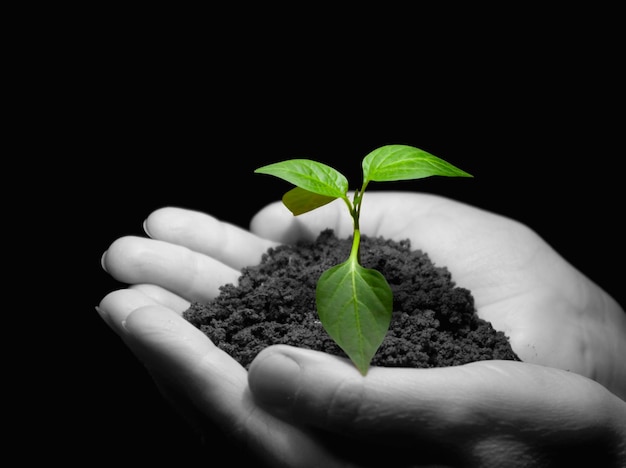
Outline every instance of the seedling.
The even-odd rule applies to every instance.
[[[348,195],[349,185],[345,176],[330,166],[307,159],[291,159],[257,168],[254,173],[268,174],[278,177],[296,186],[284,194],[282,201],[295,217],[325,205],[336,199],[343,199],[353,220],[353,240],[350,254],[347,260],[325,271],[318,280],[316,287],[316,307],[322,325],[329,335],[347,355],[362,374],[366,374],[371,361],[389,329],[393,307],[393,295],[389,284],[379,271],[362,267],[360,263],[360,230],[359,221],[364,193],[369,183],[417,179],[435,175],[455,177],[473,177],[472,175],[421,149],[404,145],[386,145],[372,151],[362,160],[363,180],[361,188],[355,191],[351,201]]]

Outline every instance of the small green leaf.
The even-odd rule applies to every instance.
[[[418,148],[404,145],[387,145],[374,150],[364,158],[362,163],[364,182],[375,181],[381,182],[416,179],[437,175],[455,177],[473,177],[472,175],[433,155]]]
[[[306,190],[299,187],[295,187],[283,195],[282,199],[283,203],[292,213],[295,216],[308,212],[325,205],[338,198],[317,194]]]
[[[385,278],[378,270],[363,268],[352,255],[348,260],[325,271],[318,281],[316,291],[317,310],[322,324],[329,335],[344,351],[364,376],[372,359],[387,333],[391,320],[393,304],[392,292]]]
[[[291,159],[257,168],[254,172],[276,176],[310,192],[334,198],[344,197],[347,193],[348,189],[348,182],[345,176],[333,168],[322,163],[306,159]]]
[[[338,198],[344,199],[353,219],[354,232],[352,249],[348,260],[325,271],[318,280],[316,291],[317,308],[321,323],[329,335],[344,351],[364,376],[367,372],[371,361],[387,333],[391,320],[393,304],[393,294],[386,280],[380,272],[362,267],[359,263],[359,246],[360,242],[359,215],[361,211],[362,193],[370,181],[391,181],[417,179],[435,175],[463,177],[474,177],[468,173],[433,155],[414,147],[402,145],[387,145],[374,150],[362,160],[363,184],[361,190],[356,192],[352,203],[347,197],[348,181],[341,173],[327,165],[307,159],[291,159],[257,168],[254,173],[274,175],[297,186],[283,195],[283,204],[295,215],[302,214],[322,206]]]

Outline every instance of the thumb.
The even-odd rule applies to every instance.
[[[479,442],[505,439],[518,450],[534,440],[541,446],[567,444],[568,440],[578,442],[597,437],[598,421],[603,419],[610,438],[624,435],[612,413],[626,415],[623,403],[598,383],[574,373],[531,364],[508,361],[483,361],[455,367],[423,369],[371,367],[365,377],[347,360],[314,351],[279,345],[264,349],[253,362],[249,370],[248,383],[257,403],[275,414],[339,434],[351,434],[358,438],[381,440],[390,439],[408,444],[418,441],[444,441],[464,453],[471,453],[474,458]]]

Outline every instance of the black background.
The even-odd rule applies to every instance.
[[[612,51],[615,37],[610,27],[591,37],[574,25],[554,35],[554,23],[537,20],[514,29],[507,21],[488,30],[459,32],[452,27],[425,34],[408,34],[389,44],[378,41],[377,29],[364,26],[352,38],[321,43],[325,29],[309,28],[293,43],[298,24],[283,34],[247,33],[234,27],[226,34],[206,33],[210,26],[137,25],[138,15],[133,24],[98,25],[98,34],[87,34],[90,25],[84,23],[80,37],[66,38],[73,48],[62,50],[63,66],[52,67],[56,78],[37,90],[43,109],[37,120],[46,122],[47,146],[63,154],[50,165],[57,176],[43,199],[64,215],[62,225],[49,228],[62,236],[55,251],[73,272],[63,276],[64,317],[63,366],[53,366],[64,395],[56,419],[70,422],[58,435],[102,459],[153,462],[166,460],[193,461],[203,452],[197,437],[160,396],[143,367],[99,318],[94,308],[106,293],[122,286],[100,269],[100,257],[114,239],[127,234],[143,235],[142,222],[152,210],[168,205],[200,210],[244,227],[257,210],[280,197],[287,187],[276,179],[252,174],[257,166],[297,156],[322,161],[345,173],[353,184],[360,183],[360,160],[373,149],[386,144],[406,144],[420,147],[475,175],[473,179],[434,178],[393,184],[393,188],[437,193],[511,217],[531,226],[572,264],[625,304],[620,268],[624,258],[622,163],[623,108],[622,83]],[[60,443],[55,446],[61,457],[79,456]],[[76,48],[77,38],[88,36],[88,43]],[[369,190],[391,188],[379,184]]]

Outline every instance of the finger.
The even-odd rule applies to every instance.
[[[128,287],[130,289],[138,291],[155,300],[157,303],[162,305],[181,314],[188,309],[191,305],[189,301],[174,293],[159,286],[152,284],[136,284]]]
[[[141,288],[127,288],[113,291],[109,293],[102,299],[97,307],[98,312],[105,322],[124,340],[127,336],[127,331],[125,327],[125,322],[128,316],[135,310],[147,306],[160,304],[158,299],[142,291]]]
[[[363,196],[363,210],[360,217],[360,227],[363,234],[373,236],[381,235],[398,240],[404,240],[410,232],[410,225],[433,215],[433,209],[437,207],[438,215],[455,208],[479,212],[479,210],[444,197],[428,194],[408,192],[394,192],[390,191],[380,192],[372,191]],[[338,199],[328,204],[309,212],[295,216],[279,201],[268,204],[255,215],[251,222],[251,231],[262,237],[285,243],[292,243],[300,239],[314,240],[323,229],[333,229],[338,237],[345,237],[353,234],[353,221],[344,202]],[[458,234],[457,229],[449,234]]]
[[[351,433],[361,436],[409,441],[457,437],[459,445],[479,437],[485,438],[504,433],[523,433],[545,439],[562,437],[564,427],[569,427],[573,438],[586,428],[597,428],[598,414],[606,415],[605,400],[616,398],[596,382],[573,373],[536,365],[506,361],[483,361],[457,367],[422,369],[372,367],[364,378],[349,361],[318,352],[285,346],[273,346],[262,351],[252,363],[249,373],[249,386],[259,404],[285,417],[338,433]]]
[[[219,392],[223,391],[227,398],[232,398],[231,403],[242,398],[242,392],[247,386],[245,369],[227,354],[220,350],[199,330],[175,312],[161,305],[141,292],[133,289],[124,289],[114,291],[106,295],[99,304],[101,314],[116,332],[125,339],[133,342],[133,349],[150,370],[162,375],[169,375],[171,380],[181,379],[180,387],[197,386],[196,380],[203,380],[200,375],[204,370],[210,369],[210,374],[217,375],[223,372],[223,376],[211,383],[205,390],[218,398],[222,398]]]
[[[180,397],[181,389],[196,384],[191,376],[183,373],[177,362],[198,359],[198,353],[205,353],[207,349],[218,357],[215,361],[225,361],[227,365],[223,365],[226,375],[235,378],[239,375],[239,382],[243,382],[241,366],[226,355],[217,351],[208,338],[185,321],[177,321],[172,317],[180,317],[177,313],[158,303],[163,298],[157,289],[137,287],[110,292],[103,298],[97,309],[103,318],[148,369],[160,391],[190,423],[195,423],[199,420],[189,408],[190,404],[186,399]],[[228,395],[233,395],[233,388],[225,388]],[[170,359],[163,359],[163,354],[168,354]],[[151,297],[155,292],[157,297]]]
[[[333,229],[337,237],[346,237],[352,234],[352,221],[344,201],[336,200],[328,204],[309,212],[295,216],[286,208],[282,202],[273,202],[261,209],[252,219],[250,225],[250,231],[259,236],[276,242],[292,244],[300,240],[314,241],[322,230],[328,228]]]
[[[409,192],[374,192],[364,194],[363,206],[359,221],[361,233],[370,236],[381,236],[398,241],[410,240],[412,248],[425,250],[434,257],[433,261],[440,264],[450,265],[454,268],[466,265],[457,253],[464,245],[473,246],[478,240],[487,245],[491,228],[502,230],[501,223],[505,218],[447,198],[435,195]],[[278,242],[291,243],[301,239],[314,240],[323,229],[333,229],[338,237],[347,237],[353,234],[353,221],[347,208],[342,200],[336,200],[317,209],[294,217],[281,202],[274,202],[261,209],[251,220],[251,231],[258,235]],[[507,219],[506,223],[513,223]]]
[[[162,305],[171,309],[181,314],[190,306],[189,302],[170,292],[154,285],[142,284],[140,285],[134,285],[126,289],[115,290],[107,294],[96,308],[102,319],[119,335],[124,339],[126,336],[126,330],[124,325],[126,318],[130,313],[138,308],[148,305]]]
[[[184,246],[197,252],[203,253],[239,271],[243,267],[259,263],[262,255],[270,247],[275,247],[277,243],[259,237],[246,230],[232,224],[220,221],[213,217],[200,212],[172,207],[167,207],[155,211],[149,215],[144,224],[144,229],[150,237]]]
[[[129,284],[148,283],[157,285],[170,291],[190,301],[208,301],[218,295],[220,286],[230,283],[236,284],[241,272],[203,254],[191,250],[185,247],[162,241],[132,236],[127,236],[118,239],[112,243],[103,256],[102,263],[106,271],[119,281]]]
[[[186,415],[190,407],[220,426],[223,433],[236,437],[243,447],[249,448],[272,466],[317,466],[340,467],[330,453],[304,430],[290,425],[258,408],[250,397],[247,381],[247,372],[238,362],[217,347],[199,330],[174,312],[161,306],[152,305],[139,308],[130,313],[124,321],[124,327],[135,352],[156,379],[160,387],[167,389],[167,393],[185,397]]]

